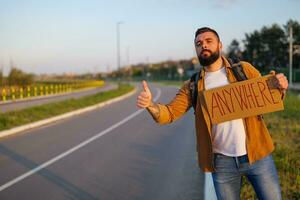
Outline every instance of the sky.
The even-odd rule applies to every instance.
[[[300,21],[300,0],[212,0],[208,1],[200,0],[74,0],[0,0],[0,67],[6,75],[10,69],[10,65],[13,65],[26,72],[39,74],[84,73],[106,72],[117,69],[117,22],[123,22],[119,25],[120,35],[120,46],[121,66],[140,63],[155,63],[168,60],[190,59],[195,56],[194,45],[194,34],[197,28],[208,26],[214,29],[219,33],[225,50],[234,38],[241,42],[245,37],[245,33],[250,33],[255,30],[259,30],[264,26],[270,26],[275,23],[283,26],[290,19]]]

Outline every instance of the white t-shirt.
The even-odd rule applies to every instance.
[[[238,119],[234,120],[228,121],[221,123],[212,125],[212,138],[213,152],[223,154],[229,156],[239,156],[247,154],[246,147],[246,137],[244,125],[242,119]],[[226,72],[225,67],[223,67],[217,71],[211,72],[205,72],[204,80],[205,88],[206,90],[222,86],[229,84]]]

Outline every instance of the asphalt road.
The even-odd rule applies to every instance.
[[[95,94],[101,92],[111,90],[117,88],[117,84],[108,83],[110,84],[106,84],[102,87],[93,88],[89,89],[82,90],[69,93],[55,95],[41,96],[43,97],[25,99],[21,100],[14,101],[2,102],[0,104],[0,112],[5,112],[23,109],[29,107],[45,104],[53,102],[56,102],[64,100],[73,98],[76,99],[86,96]]]
[[[204,199],[204,185],[205,175],[198,169],[197,162],[193,112],[191,111],[182,118],[170,125],[157,125],[145,110],[140,110],[135,106],[136,94],[124,100],[90,112],[15,135],[0,139],[0,199],[28,199],[32,200],[39,199],[93,199],[116,200],[196,200]],[[167,103],[175,94],[177,89],[173,87],[159,87],[151,85],[154,96],[158,97],[160,89],[161,93],[158,102]]]

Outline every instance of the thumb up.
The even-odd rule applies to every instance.
[[[143,81],[142,84],[142,90],[139,94],[137,98],[137,106],[141,108],[145,108],[149,107],[152,103],[152,95],[150,90],[146,81]]]

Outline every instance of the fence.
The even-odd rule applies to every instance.
[[[0,102],[4,102],[9,100],[13,100],[36,97],[39,96],[44,96],[63,93],[70,92],[81,89],[95,87],[100,87],[104,85],[104,81],[84,81],[86,82],[69,83],[65,83],[43,84],[39,84],[24,86],[4,86],[0,88],[1,96]]]

